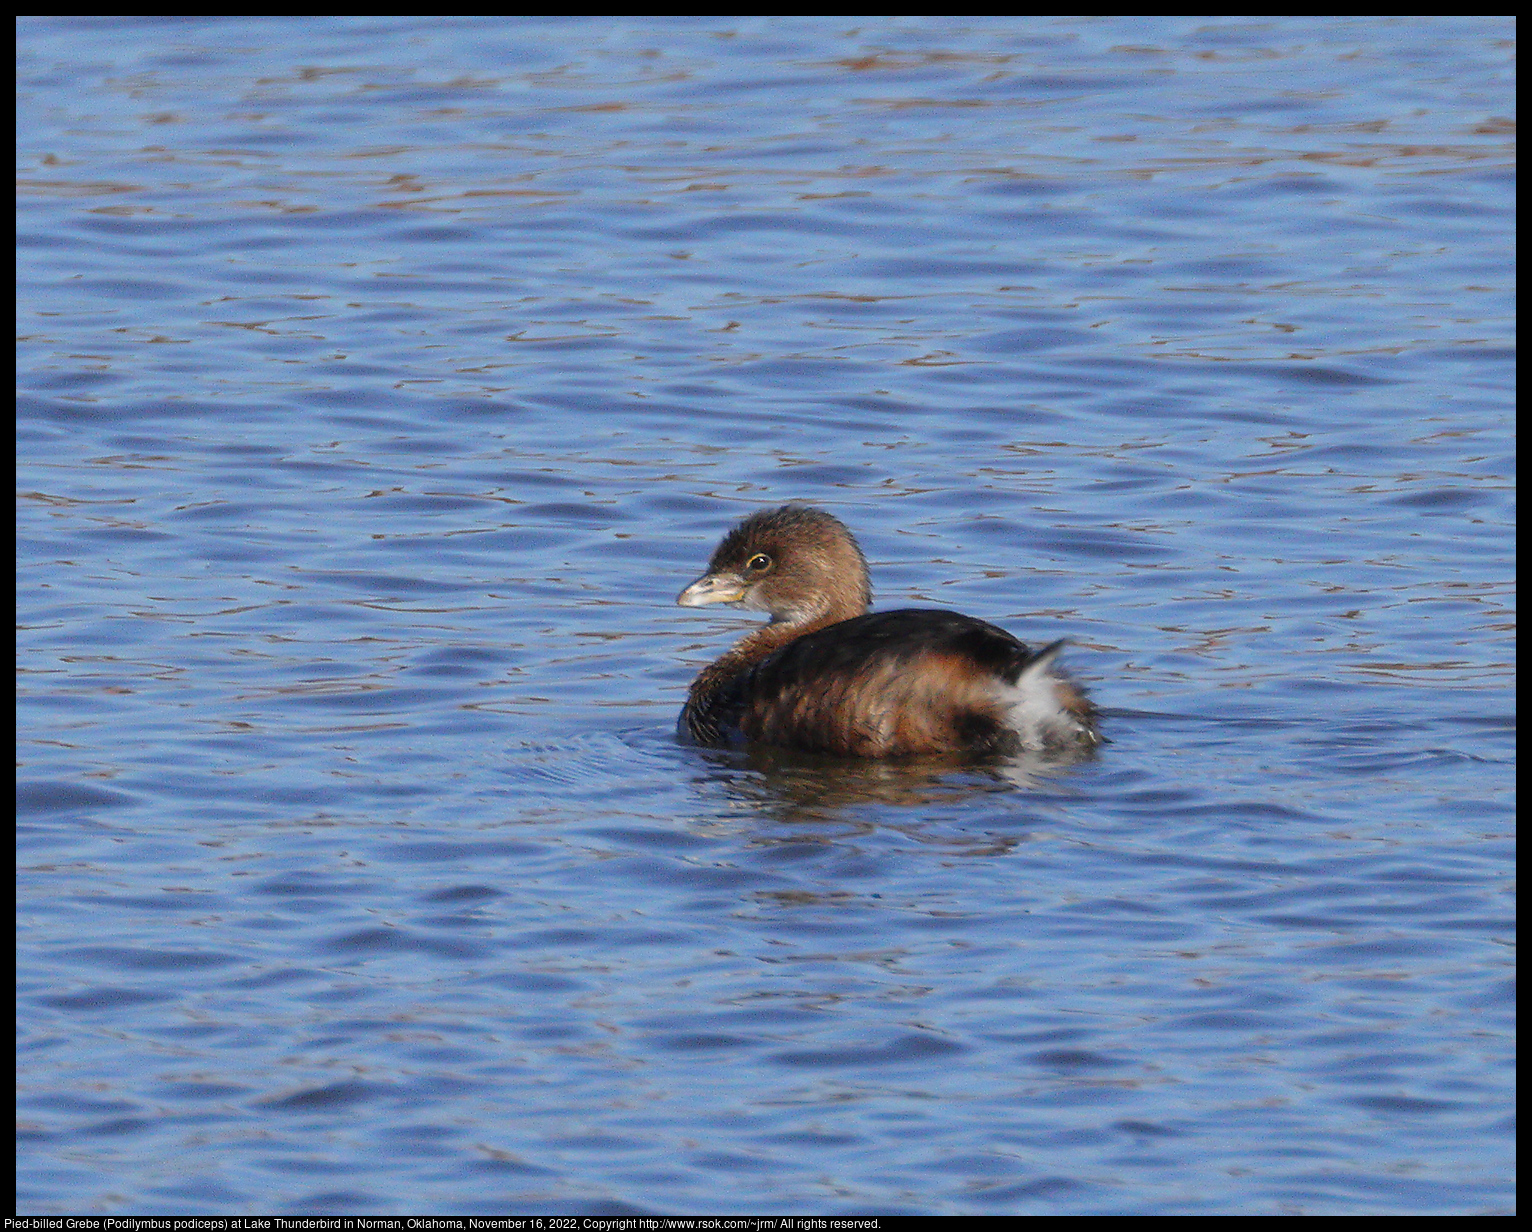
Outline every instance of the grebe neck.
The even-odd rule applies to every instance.
[[[687,701],[681,716],[681,724],[697,739],[705,741],[718,739],[718,706],[733,681],[784,646],[804,635],[832,625],[859,613],[842,614],[832,609],[805,616],[775,619],[750,633],[701,672],[690,688]]]

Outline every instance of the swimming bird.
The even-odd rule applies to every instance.
[[[721,604],[764,612],[771,618],[702,671],[693,684],[677,725],[681,738],[703,745],[726,745],[747,741],[857,758],[900,758],[927,755],[1008,756],[1027,750],[1092,748],[1100,741],[1095,707],[1056,664],[1063,639],[1034,652],[1004,629],[976,618],[943,610],[909,609],[870,613],[871,593],[865,557],[843,522],[818,508],[792,504],[750,514],[723,537],[703,576],[682,590],[676,602],[685,608]]]

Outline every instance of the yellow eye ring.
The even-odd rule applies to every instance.
[[[772,562],[770,557],[761,553],[752,556],[746,563],[746,569],[753,572],[761,572],[771,567]]]

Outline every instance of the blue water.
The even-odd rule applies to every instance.
[[[20,26],[21,1214],[439,1214],[1484,1215],[1510,1212],[1511,449],[1510,18],[22,17]],[[753,618],[673,606],[731,521],[793,498],[830,508],[862,538],[880,606],[948,606],[1051,642],[1103,708],[1109,745],[1090,763],[1026,773],[806,762],[678,746],[672,728],[688,680]]]

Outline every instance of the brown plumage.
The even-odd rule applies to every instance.
[[[956,613],[918,608],[868,614],[871,598],[865,559],[848,529],[828,512],[790,504],[751,515],[729,532],[713,554],[706,573],[677,597],[683,607],[725,604],[767,612],[772,618],[704,670],[693,684],[678,725],[682,737],[711,746],[745,740],[846,756],[880,758],[941,754],[1002,755],[1046,747],[1089,748],[1098,742],[1094,709],[1079,688],[1053,668],[1062,640],[1034,653],[1002,628]]]

